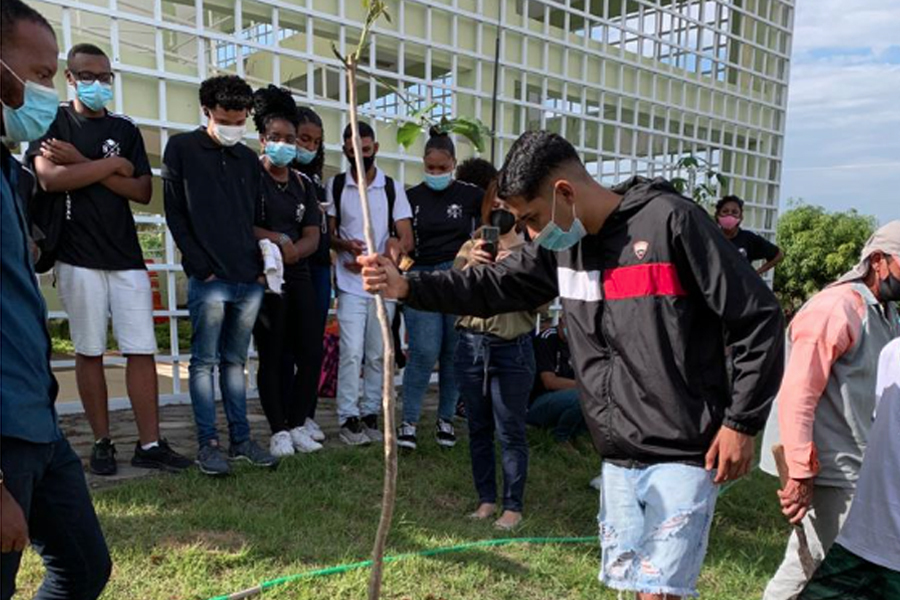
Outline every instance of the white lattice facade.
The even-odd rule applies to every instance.
[[[592,173],[607,184],[635,174],[673,176],[673,166],[688,153],[703,158],[731,180],[728,191],[747,200],[746,226],[771,234],[777,218],[794,7],[792,0],[387,0],[393,22],[380,22],[372,37],[367,69],[422,107],[435,102],[434,114],[475,116],[496,130],[494,161],[499,164],[514,139],[525,129],[546,128],[564,135],[578,148]],[[363,12],[361,0],[28,0],[56,26],[63,55],[73,43],[91,42],[107,50],[117,72],[114,110],[131,116],[141,126],[154,169],[159,169],[162,150],[169,135],[196,127],[202,120],[196,91],[203,78],[225,72],[244,76],[255,88],[272,82],[292,89],[298,101],[317,109],[325,123],[329,173],[344,167],[339,135],[347,121],[347,86],[331,44],[344,53],[358,40]],[[365,116],[375,125],[381,146],[378,165],[409,186],[421,180],[421,144],[404,152],[395,142],[397,124],[412,110],[394,92],[371,77],[363,77],[358,92]],[[168,283],[174,282],[177,261],[167,235],[157,259]],[[156,185],[152,211],[161,212],[160,186]],[[472,155],[475,149],[459,139],[460,155]],[[165,285],[170,307],[174,310],[174,285]],[[180,355],[174,335],[170,359]]]

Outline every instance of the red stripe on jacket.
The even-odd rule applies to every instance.
[[[605,270],[602,275],[604,296],[605,300],[618,300],[642,297],[665,296],[686,296],[687,294],[680,281],[674,263],[652,263]]]

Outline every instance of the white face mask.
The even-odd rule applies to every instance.
[[[213,121],[212,128],[213,135],[220,144],[227,147],[233,146],[241,142],[246,132],[246,125],[236,126],[231,126],[221,125]]]

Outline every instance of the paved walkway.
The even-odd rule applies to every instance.
[[[89,486],[96,488],[127,480],[157,474],[154,470],[138,469],[131,466],[130,462],[137,439],[137,432],[130,409],[110,412],[111,435],[118,449],[118,474],[111,477],[97,477],[86,470]],[[162,436],[166,438],[177,451],[191,457],[196,455],[195,427],[190,405],[169,405],[160,408],[160,424]],[[94,439],[86,418],[83,414],[64,415],[60,419],[62,428],[76,452],[82,458],[86,465]],[[338,440],[338,425],[334,399],[321,399],[317,413],[317,421],[328,436],[322,453],[343,444]],[[254,439],[268,447],[270,432],[258,399],[248,399],[248,417]],[[436,389],[432,389],[426,398],[423,408],[423,423],[428,423],[435,418],[437,402]],[[227,426],[221,404],[217,404],[219,432],[227,432]]]

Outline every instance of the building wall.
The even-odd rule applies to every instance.
[[[435,114],[466,114],[490,124],[498,17],[502,24],[495,160],[499,163],[512,141],[525,129],[543,127],[562,133],[576,145],[592,172],[607,184],[634,174],[673,176],[672,167],[687,152],[702,156],[731,178],[730,190],[749,201],[748,225],[768,232],[775,226],[794,2],[782,0],[388,0],[393,22],[378,24],[368,57],[369,70],[409,97],[417,108],[436,101]],[[363,12],[360,0],[46,0],[32,2],[56,27],[64,50],[81,40],[94,43],[109,51],[117,71],[115,110],[131,116],[142,126],[154,168],[169,135],[195,127],[201,120],[196,87],[207,76],[221,72],[238,73],[257,87],[271,82],[291,88],[299,102],[313,106],[325,119],[329,166],[342,169],[338,134],[346,123],[347,87],[331,44],[346,52],[358,37]],[[366,117],[375,122],[382,147],[380,166],[409,185],[421,180],[421,145],[405,152],[395,144],[396,122],[413,110],[373,77],[358,83]],[[152,210],[162,209],[158,191]],[[462,155],[474,150],[461,141]]]
[[[358,91],[364,114],[375,126],[382,147],[378,165],[408,186],[420,182],[422,142],[405,152],[395,141],[397,126],[412,110],[435,103],[434,115],[473,115],[491,126],[495,73],[495,42],[501,22],[494,159],[498,165],[514,139],[525,129],[547,128],[566,136],[579,150],[592,173],[606,184],[617,182],[633,174],[679,176],[673,165],[689,153],[701,157],[731,180],[728,191],[747,199],[746,225],[771,235],[777,216],[794,1],[779,0],[388,0],[392,22],[381,21],[371,39],[367,70],[408,98],[410,107],[375,77],[362,77]],[[28,0],[57,28],[62,60],[73,43],[92,42],[110,53],[116,73],[114,110],[130,116],[141,126],[153,167],[158,170],[167,137],[202,123],[196,89],[204,78],[217,73],[237,73],[256,87],[272,83],[291,88],[299,102],[316,108],[325,122],[328,174],[344,168],[339,135],[347,121],[347,85],[331,45],[345,54],[358,38],[363,14],[360,0]],[[161,225],[144,225],[142,235],[164,248]],[[156,179],[150,212],[162,213],[161,187]],[[466,141],[458,140],[461,157],[475,153]],[[147,254],[159,262],[170,262],[161,250]],[[46,286],[50,307],[58,308],[52,289]],[[60,91],[72,96],[59,76]],[[169,279],[162,281],[164,298]],[[247,144],[259,146],[252,135]]]

